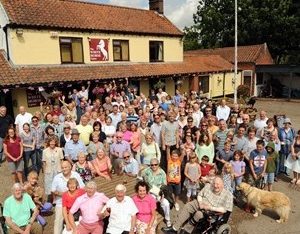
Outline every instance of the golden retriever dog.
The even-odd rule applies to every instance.
[[[261,214],[264,209],[271,209],[275,211],[279,216],[280,218],[276,221],[279,223],[287,222],[291,208],[291,206],[290,199],[284,194],[280,192],[273,191],[271,192],[259,189],[250,185],[246,183],[241,183],[236,189],[241,190],[247,199],[247,202],[255,208],[255,212],[253,216],[256,217]]]

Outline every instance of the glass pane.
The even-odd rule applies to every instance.
[[[62,62],[72,62],[71,55],[71,50],[70,45],[66,44],[61,44],[61,58]]]
[[[114,60],[121,60],[121,48],[118,46],[114,46],[113,48],[113,52]]]
[[[159,46],[158,55],[158,59],[159,61],[163,61],[163,43],[162,42],[158,42],[158,48]]]
[[[128,41],[122,41],[121,45],[122,49],[122,60],[124,61],[128,61],[129,59],[129,45]]]
[[[81,40],[73,40],[72,44],[73,60],[74,63],[83,63],[83,57],[82,48],[82,44]]]

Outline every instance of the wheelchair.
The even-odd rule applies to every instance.
[[[203,214],[204,217],[194,224],[194,229],[191,234],[230,234],[231,232],[231,228],[229,224],[227,223],[229,219],[231,212],[227,211],[227,212],[223,214],[215,213],[217,212],[207,211],[201,210]],[[179,233],[182,234],[188,234],[188,232],[184,230],[184,228],[185,224]],[[186,221],[191,223],[191,219],[188,219],[190,220]]]

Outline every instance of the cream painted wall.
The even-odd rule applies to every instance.
[[[187,77],[183,80],[180,90],[181,94],[184,94],[185,92],[189,93],[190,91],[189,78]],[[190,79],[192,79],[191,77]]]
[[[165,90],[169,95],[173,96],[175,93],[175,84],[173,79],[171,78],[167,78],[165,79],[165,83],[166,85]]]
[[[35,111],[39,111],[40,109],[40,107],[36,107],[28,108],[27,103],[27,98],[26,89],[15,89],[13,90],[12,91],[13,108],[14,114],[16,116],[19,112],[18,108],[21,106],[24,106],[26,108],[27,112],[34,114]]]
[[[90,64],[93,63],[106,63],[104,62],[91,62],[90,59],[88,38],[96,38],[109,39],[109,62],[113,62],[113,56],[112,39],[129,40],[130,62],[149,62],[149,41],[151,40],[164,41],[164,62],[183,61],[183,44],[180,38],[165,37],[143,36],[133,35],[111,34],[90,33],[70,32],[64,32],[58,31],[59,37],[79,37],[83,39],[84,63]],[[61,64],[59,41],[59,38],[50,38],[50,30],[37,30],[23,29],[23,36],[16,36],[16,29],[10,29],[9,34],[10,48],[13,62],[18,65],[50,64]]]
[[[234,93],[234,89],[232,81],[234,76],[234,73],[232,72],[226,72],[224,78],[224,73],[222,73],[210,74],[209,79],[209,95],[211,98],[220,96],[232,94]],[[236,87],[238,87],[241,83],[241,73],[240,71],[237,75],[237,82]],[[225,84],[222,83],[225,82]]]
[[[147,80],[142,79],[140,82],[140,93],[142,93],[147,97],[149,96],[150,92],[150,87],[148,78]]]
[[[5,35],[4,30],[3,31],[4,26],[8,24],[8,18],[6,13],[1,3],[0,4],[0,49],[4,49],[5,51],[7,50],[6,45],[6,39]]]

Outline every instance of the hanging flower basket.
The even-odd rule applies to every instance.
[[[155,90],[156,89],[164,88],[166,85],[165,83],[160,80],[154,85]]]

